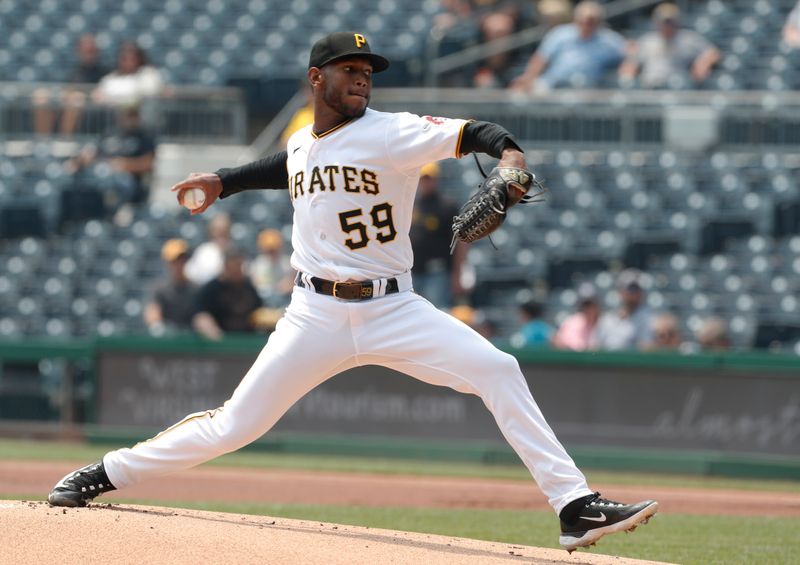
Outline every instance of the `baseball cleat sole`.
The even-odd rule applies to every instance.
[[[87,501],[78,493],[69,492],[63,493],[51,492],[48,497],[47,501],[51,506],[60,507],[83,507],[87,506]]]

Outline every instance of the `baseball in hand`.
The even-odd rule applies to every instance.
[[[203,190],[199,188],[188,188],[182,192],[182,203],[184,207],[190,210],[194,210],[199,208],[205,203],[205,194]]]

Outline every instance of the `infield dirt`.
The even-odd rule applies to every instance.
[[[295,565],[425,564],[430,565],[474,564],[487,565],[503,564],[626,565],[652,564],[656,562],[577,552],[568,555],[565,551],[433,535],[258,516],[127,505],[100,504],[78,509],[52,508],[44,502],[0,501],[0,540],[3,550],[0,562],[19,565],[49,563],[90,565],[99,564],[167,564],[175,565],[205,563]]]

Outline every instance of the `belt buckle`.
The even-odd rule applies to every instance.
[[[345,282],[334,281],[333,285],[332,294],[335,298],[342,300],[357,301],[369,299],[373,297],[373,290],[372,286],[363,283]],[[339,294],[341,287],[351,287],[355,285],[359,287],[356,296],[343,296]]]
[[[332,295],[336,298],[342,300],[353,300],[353,297],[344,296],[340,295],[340,288],[346,288],[354,283],[347,282],[343,282],[335,281],[333,283]]]

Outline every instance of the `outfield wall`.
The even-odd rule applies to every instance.
[[[660,353],[574,353],[554,351],[508,349],[519,361],[533,394],[555,431],[580,463],[603,467],[800,478],[800,357],[764,354],[679,355]],[[88,342],[0,344],[0,421],[37,419],[37,413],[23,419],[9,383],[32,379],[42,357],[62,367],[62,382],[56,388],[62,396],[58,418],[61,426],[78,425],[82,433],[96,439],[130,440],[147,436],[190,413],[218,406],[228,397],[263,345],[262,338],[232,338],[216,344],[191,336],[166,339],[138,338],[99,339]],[[479,398],[428,385],[383,368],[368,365],[332,378],[299,401],[260,443],[262,449],[458,458],[504,461],[515,459]],[[54,419],[51,412],[39,420]]]

